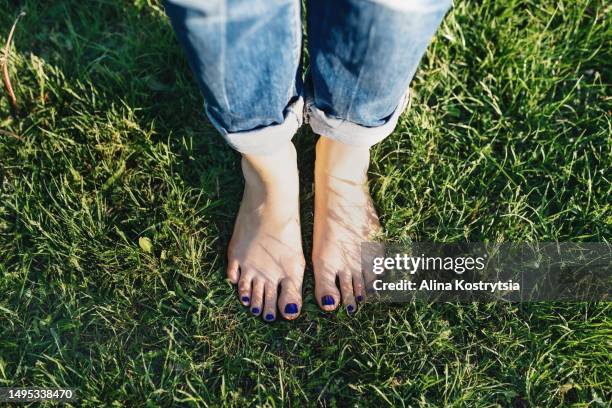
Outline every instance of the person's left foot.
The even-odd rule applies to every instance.
[[[326,311],[333,311],[342,302],[349,313],[356,312],[357,303],[365,300],[364,278],[361,267],[361,243],[369,240],[380,231],[380,225],[367,186],[367,171],[369,163],[369,149],[365,148],[349,146],[321,136],[316,146],[315,179],[315,214],[312,258],[315,278],[315,297],[320,307]],[[339,280],[340,290],[335,284]]]

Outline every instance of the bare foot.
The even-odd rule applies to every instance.
[[[322,136],[317,143],[315,169],[315,210],[313,252],[312,256],[315,279],[315,296],[320,307],[326,311],[335,310],[342,300],[349,314],[356,311],[357,303],[365,299],[364,279],[361,268],[361,243],[369,240],[380,231],[380,225],[367,186],[367,171],[369,163],[369,149],[345,145]],[[340,291],[335,281],[339,281]]]
[[[238,285],[238,292],[241,303],[250,307],[251,312],[257,316],[262,315],[265,321],[274,321],[277,315],[277,308],[285,319],[295,319],[300,313],[302,302],[302,285],[305,263],[302,249],[299,216],[299,199],[298,176],[295,147],[289,142],[287,146],[270,155],[243,155],[242,168],[245,181],[245,189],[229,247],[227,277],[233,283]]]

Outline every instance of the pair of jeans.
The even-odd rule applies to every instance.
[[[340,142],[357,146],[371,146],[392,133],[400,115],[407,105],[409,84],[424,53],[452,0],[306,0],[309,60],[310,65],[304,79],[302,73],[302,33],[301,0],[165,0],[164,6],[205,99],[205,111],[211,122],[230,145],[243,154],[269,154],[290,140],[305,120],[309,123],[314,132]]]

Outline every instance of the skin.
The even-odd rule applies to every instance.
[[[292,143],[288,143],[270,155],[242,155],[242,169],[245,181],[245,190],[229,247],[227,277],[232,283],[237,284],[240,302],[249,308],[254,315],[261,315],[265,321],[272,321],[279,315],[289,320],[297,318],[302,307],[302,286],[305,264],[300,233],[298,175],[295,149]],[[381,229],[367,187],[367,171],[369,163],[369,148],[344,145],[322,136],[317,143],[315,169],[315,215],[312,259],[315,279],[315,296],[320,307],[325,311],[333,311],[342,303],[350,313],[356,311],[358,301],[365,300],[364,279],[361,270],[360,245]]]
[[[315,297],[320,307],[326,311],[333,311],[342,303],[349,313],[356,310],[358,301],[365,300],[364,278],[361,267],[361,243],[369,240],[380,231],[380,226],[367,185],[367,172],[370,158],[369,148],[350,146],[321,136],[316,147],[315,178],[315,211],[312,259],[315,281]]]
[[[299,183],[295,147],[289,142],[271,155],[242,155],[242,169],[245,181],[245,188],[241,205],[238,213],[228,251],[228,264],[227,277],[232,283],[237,284],[240,302],[245,306],[249,306],[252,313],[257,316],[261,315],[265,321],[273,321],[279,313],[286,319],[295,319],[300,313],[302,302],[302,285],[305,263],[302,247],[299,217]]]

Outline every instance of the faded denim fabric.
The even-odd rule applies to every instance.
[[[206,112],[211,121],[232,147],[243,153],[260,154],[271,152],[292,138],[305,116],[315,132],[347,144],[369,146],[383,139],[391,133],[408,101],[407,90],[419,62],[444,15],[451,5],[451,0],[308,0],[306,4],[310,62],[305,87],[302,82],[301,57],[301,0],[165,0],[164,5],[178,38],[185,50],[192,69],[206,100]]]

